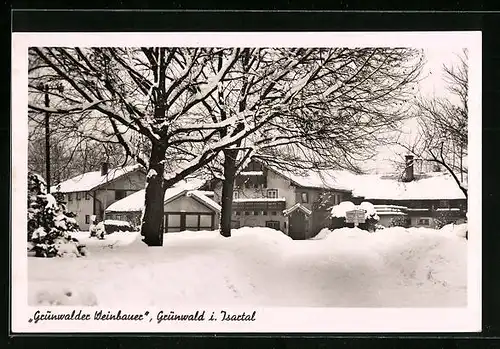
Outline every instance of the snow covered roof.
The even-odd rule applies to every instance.
[[[142,167],[139,165],[134,165],[121,168],[110,169],[106,175],[101,175],[101,171],[97,171],[89,172],[77,176],[67,180],[51,188],[51,191],[57,191],[57,188],[60,187],[59,191],[63,193],[89,191],[109,182],[119,178]]]
[[[106,212],[134,212],[141,211],[144,205],[145,201],[145,191],[144,189],[127,196],[124,198],[115,202],[109,206],[106,210]]]
[[[340,182],[337,176],[342,173],[342,171],[328,170],[312,171],[307,171],[301,174],[297,174],[287,171],[278,170],[274,168],[272,170],[284,176],[290,180],[295,184],[302,187],[315,188],[329,189],[333,189],[345,191],[352,191],[352,186],[348,186]]]
[[[465,199],[465,196],[454,180],[449,174],[440,172],[424,174],[410,182],[401,182],[397,176],[371,175],[360,175],[346,174],[338,177],[340,181],[348,182],[352,183],[353,192],[353,196],[361,196],[368,200],[373,199],[400,200],[440,200]]]
[[[211,197],[215,196],[215,192],[213,191],[202,190],[198,190],[196,191],[206,196]]]
[[[283,210],[283,214],[286,216],[287,216],[296,210],[300,210],[306,214],[307,215],[311,215],[312,213],[312,211],[306,207],[301,204],[302,203],[298,203],[285,210]]]
[[[263,171],[243,171],[239,173],[240,175],[245,176],[261,176],[263,175]]]
[[[410,182],[402,182],[399,176],[395,175],[370,174],[364,175],[355,174],[351,172],[342,170],[332,170],[308,171],[303,174],[297,174],[279,170],[272,168],[272,170],[284,176],[289,179],[295,184],[299,186],[311,188],[331,189],[347,191],[352,191],[352,195],[362,197],[366,199],[407,200],[438,200],[465,199],[464,195],[452,177],[447,172],[433,172],[420,175],[414,180]]]
[[[111,204],[106,210],[106,212],[138,212],[143,210],[145,199],[145,188]],[[191,191],[195,191],[203,185],[205,181],[198,179],[188,179],[177,183],[174,187],[170,188],[165,191],[164,202],[167,203]],[[214,210],[217,210],[217,204],[202,192],[199,192],[193,195],[193,196],[200,200],[206,201],[211,200],[211,205],[215,204]]]
[[[188,191],[186,195],[193,198],[211,208],[220,214],[221,210],[221,206],[216,202],[207,196],[206,195],[203,191],[193,190],[195,191]]]

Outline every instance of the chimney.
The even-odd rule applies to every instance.
[[[410,182],[414,180],[414,156],[412,155],[406,155],[405,158],[405,170],[404,181],[406,182]]]
[[[101,176],[104,176],[108,174],[109,164],[108,162],[102,162],[101,165]]]

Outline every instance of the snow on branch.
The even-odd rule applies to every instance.
[[[222,67],[217,74],[211,77],[207,80],[207,84],[201,87],[199,91],[190,98],[187,104],[180,113],[181,114],[187,113],[193,106],[204,100],[211,94],[214,92],[218,85],[223,79],[238,59],[240,51],[239,49],[234,49],[230,59],[225,61]]]
[[[96,101],[94,101],[89,103],[85,103],[81,105],[70,108],[65,109],[57,108],[52,108],[30,104],[27,106],[31,109],[42,112],[45,112],[57,114],[64,114],[78,112],[82,112],[91,109],[95,109],[96,106],[101,103],[104,103],[104,101],[100,100]]]
[[[175,133],[189,132],[199,130],[205,130],[218,129],[225,128],[234,124],[238,121],[238,117],[236,115],[222,121],[213,123],[195,123],[188,127],[181,127],[175,130]]]

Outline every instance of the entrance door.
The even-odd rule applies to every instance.
[[[289,219],[289,235],[292,239],[297,240],[301,240],[305,239],[305,234],[307,226],[306,221],[306,214],[299,210],[296,210],[290,214]]]

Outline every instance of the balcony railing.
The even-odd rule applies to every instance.
[[[278,211],[283,211],[286,207],[286,198],[241,198],[239,199],[233,199],[233,210],[244,211],[255,211],[259,210]]]

